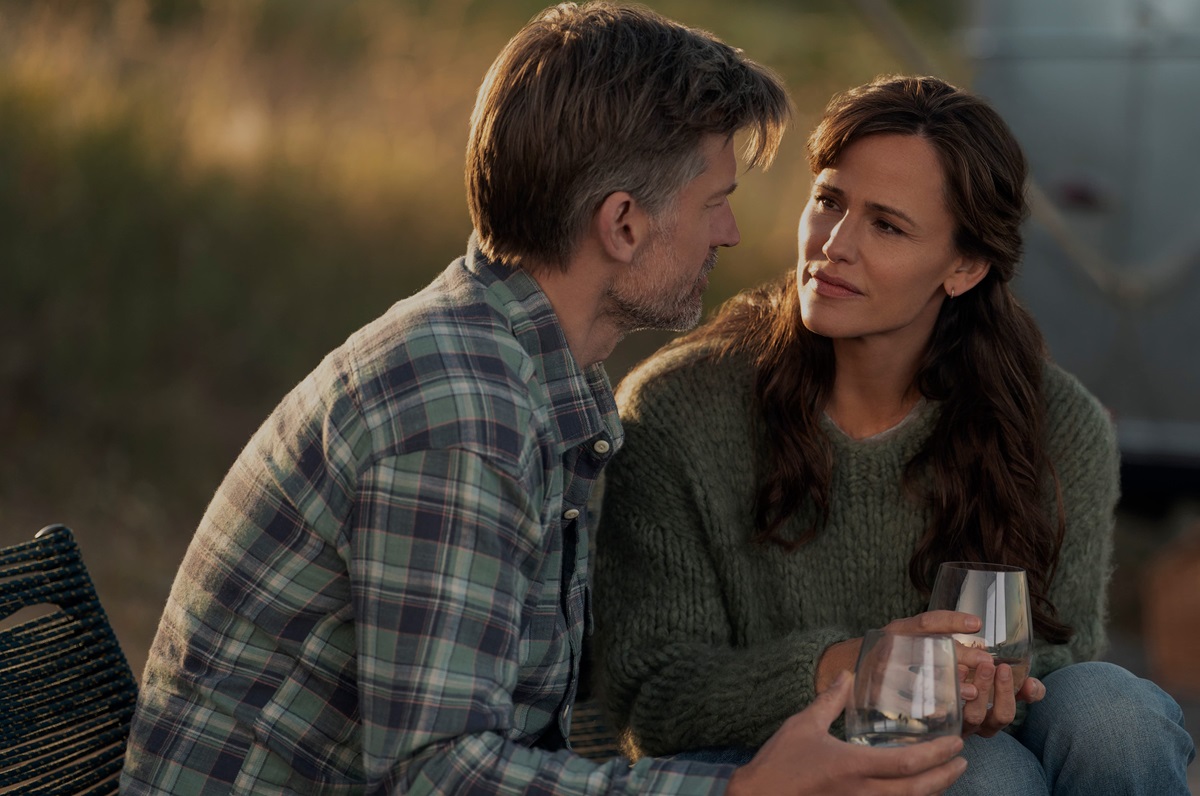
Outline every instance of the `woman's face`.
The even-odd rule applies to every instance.
[[[799,226],[798,282],[804,326],[817,334],[836,339],[885,340],[920,349],[928,342],[941,304],[951,292],[960,295],[980,280],[987,271],[986,263],[961,256],[954,246],[955,223],[946,205],[943,171],[935,150],[925,139],[914,135],[881,134],[865,137],[847,147],[836,165],[819,172]]]

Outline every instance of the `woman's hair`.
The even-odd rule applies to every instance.
[[[583,5],[564,3],[545,10],[513,37],[494,62],[480,88],[472,118],[466,158],[467,200],[482,252],[490,258],[516,265],[528,261],[564,267],[589,219],[609,194],[627,190],[654,216],[667,209],[683,185],[700,174],[706,165],[700,145],[707,134],[727,136],[748,128],[746,151],[749,164],[766,167],[771,162],[791,114],[788,98],[780,78],[708,33],[675,23],[644,7],[596,2]]]
[[[945,201],[955,221],[954,241],[960,255],[981,258],[991,265],[982,281],[966,293],[943,301],[929,344],[918,365],[916,384],[923,397],[940,402],[940,416],[924,448],[907,464],[904,476],[907,491],[926,502],[932,518],[909,563],[913,585],[927,596],[939,562],[950,560],[1007,563],[1027,570],[1036,632],[1052,643],[1066,642],[1073,629],[1059,621],[1048,597],[1066,528],[1057,479],[1045,448],[1042,372],[1047,350],[1034,320],[1016,301],[1009,286],[1022,251],[1021,224],[1027,212],[1024,193],[1027,165],[1019,146],[1001,117],[978,97],[931,77],[885,77],[834,97],[807,144],[813,175],[837,163],[848,146],[868,136],[882,134],[917,135],[936,150],[945,176]],[[820,423],[833,384],[835,367],[831,340],[808,331],[802,321],[794,268],[787,278],[730,299],[712,322],[691,335],[722,343],[723,351],[749,353],[756,365],[756,396],[766,429],[767,456],[755,502],[756,539],[795,548],[811,540],[828,517],[834,453]],[[782,524],[811,502],[815,520],[799,538],[785,536]],[[1048,483],[1052,484],[1059,511],[1051,518],[1044,509]]]

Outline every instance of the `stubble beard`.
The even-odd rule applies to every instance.
[[[710,251],[703,264],[701,272],[685,293],[680,293],[673,296],[649,295],[623,296],[610,289],[608,295],[611,313],[624,334],[645,330],[659,330],[682,332],[695,328],[701,320],[703,309],[701,282],[715,267],[718,257],[717,248]],[[646,261],[634,267],[646,268],[655,266],[655,261],[659,259],[652,250]]]

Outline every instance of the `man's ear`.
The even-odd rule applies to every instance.
[[[990,269],[990,262],[982,258],[972,257],[964,257],[951,276],[944,284],[945,292],[952,297],[962,295],[974,287],[986,276]]]
[[[608,195],[592,217],[592,228],[596,239],[609,257],[620,262],[631,263],[638,249],[649,236],[651,218],[629,192],[619,191]]]

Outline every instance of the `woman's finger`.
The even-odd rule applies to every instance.
[[[1042,700],[1046,694],[1046,689],[1044,684],[1038,679],[1028,676],[1016,694],[1016,700],[1028,703],[1034,703]]]
[[[1013,684],[1013,677],[1011,667],[1006,664],[1002,664],[996,667],[994,678],[993,698],[994,702],[978,732],[983,737],[991,737],[1012,723],[1016,714],[1016,702]]]
[[[976,697],[966,702],[963,709],[964,735],[968,729],[972,732],[976,732],[986,719],[991,706],[996,667],[990,659],[980,664],[975,670],[973,684],[977,690]]]

